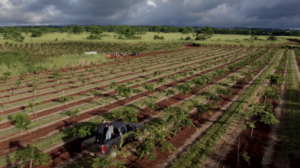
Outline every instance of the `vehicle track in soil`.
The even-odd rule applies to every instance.
[[[209,70],[212,71],[214,70]],[[214,69],[216,69],[215,67]],[[224,65],[223,64],[223,66],[224,66]]]
[[[54,162],[53,166],[58,164],[64,160],[64,159],[61,158],[69,158],[76,155],[76,151],[71,152],[73,153],[67,152],[58,152],[61,151],[69,151],[72,149],[66,150],[65,149],[65,148],[69,148],[72,146],[76,146],[78,151],[77,152],[80,151],[79,147],[82,140],[80,137],[79,139],[69,144],[66,144],[65,146],[58,149],[56,149],[49,153],[54,157],[52,158],[56,158]],[[188,98],[188,95],[185,95],[179,94],[177,98],[176,97],[172,97],[167,99],[163,101],[158,103],[160,107],[160,111],[161,110],[165,107],[169,106],[169,104],[174,104],[174,102],[182,101],[183,97],[187,96]],[[138,116],[140,122],[144,120],[153,116],[157,115],[157,113],[150,112],[150,110],[146,108],[142,110],[145,111],[143,115],[143,116]],[[226,76],[216,78],[212,80],[212,84],[208,84],[211,85],[215,84],[216,81],[218,81],[223,78],[225,78],[230,75],[228,74],[226,74]],[[201,90],[202,90],[208,86],[208,85],[204,86],[203,86]],[[196,91],[192,91],[196,93],[198,92]],[[259,58],[263,55],[265,54],[262,54]],[[147,116],[146,118],[144,117],[146,115]],[[46,167],[48,166],[44,166],[42,167]],[[57,155],[55,154],[58,153]],[[140,115],[140,112],[139,113]],[[143,118],[140,118],[141,117]]]
[[[38,115],[39,116],[34,116],[34,114],[31,114],[31,120],[35,120],[39,118],[43,118],[44,116],[48,116],[52,114],[54,109],[61,109],[58,111],[61,111],[72,107],[76,105],[77,106],[82,104],[91,102],[93,100],[97,100],[97,98],[95,99],[94,99],[90,97],[85,99],[80,100],[72,105],[68,104],[64,105],[54,108],[50,109],[37,113]],[[10,122],[12,121],[8,121],[0,124],[0,129],[3,130],[6,128],[14,127],[13,123]],[[114,91],[103,94],[107,97],[108,96],[114,95],[118,92],[115,91]],[[234,57],[235,56],[232,56],[218,60],[215,61],[209,64],[213,64],[220,61]],[[82,92],[78,92],[75,94],[74,95],[83,95],[87,93],[88,93],[88,91],[84,91]],[[172,74],[172,75],[186,72],[189,70],[183,70],[178,72]],[[100,90],[104,88],[105,87],[109,87],[109,85],[104,85],[106,86],[99,87],[94,89]],[[253,53],[246,55],[237,59],[237,61],[241,59],[245,58]],[[130,86],[133,88],[139,87],[138,83],[137,85]],[[156,82],[156,79],[148,81],[151,83],[152,82]],[[133,79],[129,79],[121,82],[123,83]],[[206,61],[212,60],[214,58],[209,59],[205,60]],[[198,63],[191,63],[193,64],[189,64],[189,65],[196,64]],[[165,77],[166,76],[161,76],[157,78]],[[146,76],[150,76],[153,74],[150,74]],[[203,65],[198,66],[201,67],[203,67]],[[164,72],[168,70],[165,70],[161,72]],[[100,95],[98,98],[100,99],[101,99]],[[117,83],[120,84],[120,82]],[[257,53],[256,51],[255,53]],[[202,62],[201,60],[200,62]],[[137,78],[139,78],[138,76]],[[71,95],[73,96],[73,94]]]
[[[43,97],[51,94],[52,96],[52,93],[60,93],[61,91],[59,90],[57,91],[55,91],[41,94],[37,96],[30,96],[24,97],[20,99],[16,99],[8,103],[9,104],[11,104],[19,102],[23,100],[26,100],[31,99],[35,97]],[[25,106],[23,106],[25,105],[14,108],[12,108],[1,113],[1,116],[11,114],[18,111],[23,110],[24,110]],[[118,84],[126,82],[129,80],[133,80],[138,79],[142,77],[149,76],[151,76],[151,74],[145,75],[141,75],[137,77],[132,77],[132,78],[117,82]],[[51,102],[56,101],[60,98],[59,97],[55,97],[45,101],[43,101],[43,105],[44,105]],[[88,93],[88,91],[79,91],[77,95],[84,94]],[[92,82],[89,84],[95,84],[103,82],[105,80],[102,80],[98,81]],[[103,87],[107,88],[110,85],[103,85],[105,86],[100,86],[102,87],[97,89],[99,90],[100,88],[100,90],[104,88]],[[81,85],[79,86],[74,87],[67,89],[70,90],[76,88],[82,87]],[[133,73],[127,73],[129,74],[125,74],[121,77],[133,75],[131,74]],[[111,80],[119,78],[121,76],[117,76],[117,77],[110,78],[109,80]],[[212,57],[211,59],[206,59],[199,62],[205,61],[208,61],[213,59]],[[163,71],[162,72],[170,71],[169,70],[171,69],[167,69]],[[76,93],[72,93],[71,96],[76,95]],[[192,65],[197,64],[197,62],[195,63],[189,65]],[[161,67],[157,68],[154,68],[156,69],[163,68]],[[168,67],[169,65],[167,66],[162,66],[164,67]],[[150,69],[150,70],[154,70],[155,69]],[[224,55],[219,55],[222,56]],[[220,56],[215,56],[218,57]],[[47,88],[49,88],[48,86]]]

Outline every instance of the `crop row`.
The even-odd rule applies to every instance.
[[[205,135],[188,148],[185,152],[182,153],[178,159],[173,162],[172,167],[184,167],[188,165],[191,166],[201,165],[202,161],[211,153],[215,143],[219,140],[220,136],[222,136],[226,131],[226,130],[230,125],[236,118],[240,110],[242,110],[247,103],[247,101],[251,99],[252,95],[257,88],[263,83],[266,77],[272,69],[273,69],[279,58],[279,54],[273,58],[277,51],[273,49],[273,51],[267,54],[261,62],[262,63],[260,67],[267,66],[267,68],[260,74],[258,76],[252,84],[252,85],[248,87],[245,91],[227,110],[224,114],[205,134]]]

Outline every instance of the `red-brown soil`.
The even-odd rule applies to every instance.
[[[34,96],[30,96],[19,99],[12,100],[11,102],[7,102],[7,104],[10,104],[18,102],[24,100],[31,99],[35,97],[40,97],[52,94],[56,94],[62,92],[58,90],[59,91],[50,92],[41,94]],[[7,110],[1,113],[1,115],[5,115],[22,110],[26,107],[23,106],[19,106],[9,110]],[[82,95],[88,93],[88,91],[83,91],[73,94],[69,95],[72,96]],[[43,104],[46,104],[55,101],[56,101],[60,98],[54,98],[50,100],[43,101]],[[118,84],[124,83],[130,80],[135,80],[140,78],[140,76],[138,77],[133,78],[118,82]],[[107,85],[100,87],[94,89],[100,90],[108,87],[110,85]],[[82,87],[83,86],[79,85],[68,89],[66,89],[66,91],[72,89],[80,87]],[[98,81],[92,82],[89,84],[93,84],[103,82],[103,80]],[[55,85],[51,86],[49,86],[42,88],[40,88],[40,90],[52,87],[55,87]],[[133,74],[131,73],[127,73],[129,74],[125,74],[121,75],[122,77],[127,76]],[[117,76],[115,77],[109,79],[109,80],[118,78],[121,76]],[[162,71],[163,73],[171,69],[167,69],[163,71]],[[191,65],[197,64],[199,62],[194,63],[190,64]],[[65,84],[74,83],[76,82],[69,82]],[[183,71],[178,71],[180,72],[174,73],[177,74]],[[210,59],[206,60],[205,61],[207,61],[212,60]],[[29,93],[34,91],[27,91]],[[157,69],[159,68],[155,68],[152,70]],[[104,76],[108,76],[106,75],[101,75]],[[145,75],[148,76],[152,76],[150,75]],[[17,95],[16,93],[14,96]],[[202,62],[204,62],[203,61],[199,61]],[[165,67],[167,66],[162,66]],[[21,94],[20,92],[19,94]],[[1,125],[0,127],[1,129]]]
[[[185,96],[192,95],[195,91],[195,93],[198,92],[194,90],[189,94],[184,95],[180,94],[163,101],[158,103],[160,107],[160,109],[164,109],[161,107],[166,107],[179,101],[185,98],[187,97]],[[145,108],[147,109],[142,110],[144,114],[141,117],[139,112],[139,121],[140,121],[156,114],[157,113],[151,113],[149,109]],[[55,165],[60,164],[63,159],[69,155],[70,151],[68,149],[68,152],[66,152],[59,156],[55,158],[53,158],[55,163]],[[230,102],[234,95],[233,95],[228,98],[224,98],[224,100],[217,105],[222,106],[227,103],[225,102]],[[204,120],[208,119],[209,115],[208,117],[207,114],[204,114],[204,118],[197,121],[195,119],[194,121],[197,125],[199,124],[201,125],[204,121]],[[186,130],[191,131],[189,134],[183,132],[178,134],[185,137],[187,136],[191,136],[193,131],[196,131],[192,129],[183,128]],[[239,93],[243,88],[240,86],[234,86],[233,89],[234,87],[235,94]],[[212,84],[213,84],[217,81],[224,77],[219,77],[212,80]],[[80,141],[78,141],[77,144],[78,145],[76,145],[75,141],[73,146],[80,146]],[[57,153],[57,150],[55,150],[49,153],[53,154],[54,152]],[[179,143],[177,144],[178,145],[174,144],[175,146],[179,146],[181,144],[176,141],[175,142]],[[72,152],[71,152],[74,156],[76,152],[76,151]],[[215,109],[214,113],[220,109]],[[248,81],[251,81],[251,78],[249,77]],[[226,74],[225,76],[226,77],[230,74]],[[197,115],[194,115],[194,117],[197,117]],[[163,154],[166,155],[164,154],[169,153],[167,152]],[[160,155],[158,158],[161,157]],[[205,88],[205,87],[206,86],[202,87]]]
[[[131,97],[129,100],[120,101],[109,105],[105,107],[100,109],[94,110],[88,113],[85,113],[81,115],[77,118],[75,120],[70,118],[70,119],[59,122],[54,125],[50,126],[46,128],[43,128],[43,130],[39,132],[33,132],[31,136],[27,135],[23,135],[19,138],[16,139],[22,139],[22,142],[15,140],[15,142],[16,143],[10,143],[10,145],[8,146],[10,149],[11,150],[16,148],[21,145],[23,146],[25,143],[29,143],[38,139],[43,135],[46,134],[52,130],[58,129],[62,129],[62,127],[70,125],[85,118],[89,118],[89,117],[103,113],[110,109],[115,107],[117,106],[121,106],[142,96],[146,96],[150,94],[152,92],[147,92],[142,95],[139,95]],[[203,74],[215,70],[216,68],[212,69],[214,70],[210,70],[203,72]],[[5,146],[7,146],[2,143],[1,144],[3,150],[3,145]],[[73,153],[70,151],[66,150],[64,151],[69,151],[66,153]],[[64,153],[65,154],[59,156],[64,156],[68,154]],[[232,62],[228,63],[226,65],[234,63]],[[225,65],[223,65],[218,68],[224,67]],[[182,99],[182,96],[179,96],[180,99]],[[173,101],[168,101],[173,103],[175,102]],[[238,60],[234,61],[235,62]],[[150,116],[152,115],[147,115]],[[14,140],[10,140],[13,141],[14,141]],[[68,143],[71,144],[73,143]]]
[[[87,98],[76,102],[77,103],[68,104],[40,112],[39,112],[37,116],[34,116],[34,114],[31,114],[31,119],[37,119],[55,112],[56,111],[60,111],[71,107],[76,105],[80,105],[85,103],[90,102],[94,99],[90,98]],[[9,121],[0,124],[0,129],[3,129],[14,125],[13,124]],[[24,109],[24,107],[20,107],[14,109],[8,110],[2,113],[3,114],[10,114],[18,110],[19,109]],[[88,93],[88,91],[81,91],[83,92],[78,92],[74,94],[71,94],[71,96],[83,95]],[[124,82],[135,80],[141,78],[139,77],[135,77],[137,78],[133,78],[125,80],[121,82],[117,82],[117,84],[126,83]],[[107,93],[104,95],[105,97],[117,94],[116,90],[111,92]],[[95,90],[101,90],[105,88],[109,87],[109,85],[105,85],[105,86],[95,88]],[[47,103],[54,101],[58,101],[58,98],[56,98],[43,102],[44,104]],[[213,64],[219,61],[220,61],[231,58],[232,56],[219,60],[215,61],[209,64]],[[183,70],[172,74],[177,74],[186,72],[189,70]],[[235,62],[242,59],[250,55],[246,55],[246,56],[241,57],[236,60],[235,61]],[[26,97],[21,99],[27,100],[26,99],[34,98],[34,96],[30,97]],[[40,94],[40,96],[43,95],[43,96],[48,95],[51,93],[46,93],[44,94]],[[101,96],[96,96],[96,98],[93,98],[96,100],[101,98]],[[156,82],[155,78],[154,80],[151,80],[147,83]],[[134,88],[140,87],[138,86],[140,85],[135,85],[131,87]],[[16,100],[14,100],[15,102],[20,101],[20,99]],[[57,93],[60,91],[56,91],[52,93]],[[165,70],[161,72],[164,72],[168,70]],[[149,75],[145,75],[147,76],[151,76],[151,74]],[[192,75],[195,76],[200,76],[198,75]],[[204,67],[202,66],[204,65],[200,66],[198,67]],[[198,63],[194,63],[192,64],[196,64]],[[167,76],[162,76],[165,77]],[[92,82],[95,83],[97,82]]]

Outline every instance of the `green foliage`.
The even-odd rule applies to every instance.
[[[72,33],[76,34],[80,34],[84,32],[85,30],[83,26],[74,26],[72,32]]]
[[[247,121],[245,127],[244,125],[244,129],[245,129],[247,125],[252,128],[255,128],[255,123],[258,121],[271,125],[272,124],[276,124],[280,122],[276,119],[276,118],[272,112],[272,105],[270,102],[266,101],[262,104],[253,104],[249,110],[247,111],[249,112],[239,111],[239,117]]]
[[[249,167],[251,165],[250,158],[245,151],[242,155],[243,159],[247,164]]]
[[[150,84],[146,83],[144,84],[140,84],[140,86],[144,87],[145,90],[150,91],[155,91],[155,89],[156,85],[154,84]]]
[[[156,151],[157,147],[160,147],[162,153],[166,149],[171,153],[174,148],[175,150],[175,147],[166,139],[170,138],[168,131],[166,131],[162,125],[158,123],[153,123],[151,124],[146,124],[144,127],[144,134],[150,136],[145,137],[142,141],[136,148],[137,152],[140,154],[140,158],[145,158],[143,157],[149,156],[150,160],[156,160],[157,156],[156,155]],[[135,135],[136,138],[140,137],[141,135],[139,129]]]
[[[155,35],[154,36],[153,40],[164,40],[164,37],[163,36]]]
[[[32,30],[31,31],[31,37],[41,37],[43,35],[43,31],[40,29],[34,29]]]
[[[76,108],[78,109],[71,110],[66,112],[67,115],[72,116],[73,116],[75,120],[75,117],[78,117],[79,115],[80,109]]]
[[[90,135],[95,131],[97,130],[97,124],[93,123],[85,123],[83,124],[78,127],[73,128],[72,130],[73,136],[81,136],[79,137],[83,138]]]
[[[223,88],[221,87],[217,87],[217,93],[224,96],[228,96],[234,93],[234,89],[233,91],[232,87]]]
[[[279,85],[285,81],[285,77],[282,75],[271,75],[267,78],[270,80],[271,85]]]
[[[115,82],[111,82],[110,87],[109,85],[109,89],[115,89],[117,87],[117,83]]]
[[[16,29],[10,28],[6,28],[8,29],[5,29],[3,33],[1,34],[3,34],[3,38],[5,39],[9,39],[14,40],[18,42],[24,42],[22,41],[26,38],[25,37],[21,35],[21,32],[14,30]]]
[[[196,88],[197,86],[200,90],[202,87],[202,86],[207,84],[207,79],[202,77],[197,77],[193,79],[192,82],[195,86],[196,84]]]
[[[276,100],[281,100],[279,95],[280,93],[280,91],[278,87],[268,86],[267,86],[263,92],[262,95],[266,97],[267,98],[273,99]]]
[[[205,40],[209,38],[211,38],[214,33],[213,29],[212,28],[207,26],[207,27],[197,30],[196,33],[197,36],[196,36],[195,40]]]
[[[175,92],[172,90],[165,90],[166,96],[169,96],[174,94]]]
[[[58,70],[55,70],[52,75],[52,79],[53,78],[58,81],[59,84],[59,81],[63,76],[62,72]]]
[[[130,96],[132,93],[137,93],[138,95],[139,91],[138,90],[130,88],[131,87],[126,87],[126,85],[120,85],[114,90],[119,92],[119,94],[117,94],[126,98],[128,100]]]
[[[161,77],[163,78],[159,78],[157,81],[157,85],[158,85],[165,82],[165,78]]]
[[[164,114],[164,116],[163,117],[165,122],[171,125],[171,127],[169,127],[169,131],[174,135],[175,135],[179,132],[182,127],[189,127],[194,126],[192,120],[193,119],[188,118],[188,113],[185,112],[182,108],[178,107],[168,107],[163,110]]]
[[[18,168],[20,168],[24,166],[29,163],[30,167],[32,167],[32,162],[35,166],[44,165],[48,165],[50,161],[51,163],[52,161],[51,156],[47,155],[47,154],[42,152],[35,147],[30,147],[28,144],[28,146],[20,150],[17,150],[16,155],[15,153],[14,159],[19,160],[17,161],[22,161]]]
[[[270,36],[269,36],[267,40],[273,41],[277,41],[278,40],[276,36],[272,35]]]
[[[19,128],[24,129],[28,129],[28,127],[31,123],[31,119],[30,121],[29,116],[23,113],[18,113],[12,116],[11,117],[12,120],[15,125]]]
[[[190,106],[189,105],[189,109],[190,111],[192,107],[193,107],[197,108],[197,112],[198,112],[200,118],[203,114],[203,113],[208,112],[210,114],[211,114],[210,107],[210,105],[204,104],[200,104],[196,101],[192,101],[191,103],[193,104]]]
[[[11,72],[5,72],[2,74],[2,78],[1,76],[0,80],[6,82],[9,78],[11,76]]]
[[[180,93],[182,90],[184,94],[190,93],[191,89],[192,89],[190,83],[185,83],[183,84],[177,85],[176,87]]]
[[[74,99],[73,97],[68,96],[66,97],[60,97],[58,101],[59,102],[64,103],[68,101],[70,101]]]
[[[124,123],[125,122],[138,122],[137,116],[138,112],[134,107],[126,107],[124,108],[115,110],[112,112],[112,116],[115,120],[122,119]]]
[[[156,71],[154,71],[153,77],[160,76],[162,74],[160,70]]]

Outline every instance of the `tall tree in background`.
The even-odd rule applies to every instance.
[[[209,38],[211,38],[214,33],[213,29],[212,28],[207,26],[207,27],[197,30],[196,33],[197,36],[195,40],[205,40]]]
[[[84,32],[85,30],[83,26],[74,26],[72,30],[73,33],[76,34],[80,34]]]

